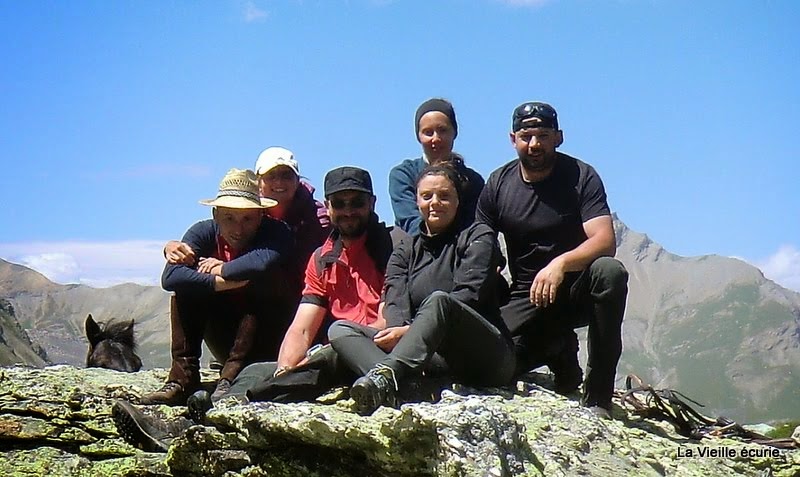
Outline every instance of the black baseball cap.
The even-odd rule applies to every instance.
[[[540,127],[547,128],[558,129],[558,124],[557,113],[551,105],[541,102],[530,101],[521,104],[515,108],[512,117],[512,133],[527,128],[535,128]]]
[[[354,191],[365,192],[374,196],[372,182],[369,172],[361,168],[350,166],[344,166],[329,171],[326,175],[324,181],[324,195],[327,198],[337,192],[350,190]]]

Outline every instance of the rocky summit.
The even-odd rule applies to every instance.
[[[80,369],[63,365],[41,369],[17,367],[0,368],[0,466],[5,475],[148,476],[192,475],[205,476],[436,476],[569,476],[573,475],[710,476],[800,476],[800,450],[782,450],[730,439],[708,438],[696,442],[675,434],[669,424],[641,419],[615,403],[614,421],[600,420],[573,400],[552,393],[543,381],[532,377],[508,389],[478,390],[451,385],[437,402],[405,403],[400,410],[381,408],[368,418],[355,413],[344,389],[310,403],[291,404],[222,402],[208,414],[206,425],[197,425],[173,441],[168,454],[144,453],[125,443],[118,435],[109,413],[115,399],[133,399],[161,385],[167,372],[162,369],[129,374],[100,369]],[[183,407],[147,406],[144,411],[169,418],[187,412]]]

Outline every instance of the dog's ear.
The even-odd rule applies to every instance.
[[[88,314],[85,323],[85,330],[86,336],[88,340],[91,345],[96,345],[98,338],[102,331],[100,327],[94,320],[91,314]]]

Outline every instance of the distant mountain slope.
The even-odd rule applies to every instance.
[[[47,351],[49,359],[54,363],[64,363],[79,366],[84,365],[88,345],[84,333],[84,321],[90,312],[97,321],[106,321],[114,318],[136,320],[135,330],[139,343],[139,354],[146,368],[169,366],[169,343],[168,294],[159,288],[129,284],[123,284],[108,288],[97,289],[82,285],[60,285],[51,282],[36,272],[21,266],[0,260],[0,298],[6,298],[14,304],[18,320],[34,342],[38,343]],[[24,289],[19,283],[37,285]]]
[[[715,255],[687,258],[671,254],[642,234],[636,233],[617,220],[615,226],[618,244],[617,256],[624,262],[630,274],[630,291],[624,327],[624,353],[619,375],[635,372],[657,386],[678,389],[710,407],[709,413],[751,422],[800,416],[800,294],[783,288],[764,277],[758,269],[740,260]]]
[[[12,306],[8,301],[0,299],[0,366],[5,366],[17,364],[40,367],[47,364],[47,357],[45,352],[39,347],[32,344],[31,341],[16,319],[14,310]]]
[[[631,230],[616,219],[618,255],[630,272],[630,291],[624,326],[624,351],[618,374],[620,388],[625,374],[633,372],[658,387],[674,388],[707,405],[706,414],[727,416],[745,423],[800,417],[800,294],[785,289],[766,279],[758,269],[740,260],[718,256],[682,257],[670,253],[644,235]],[[32,270],[0,260],[0,298],[8,298],[15,306],[20,323],[34,340],[44,347],[52,361],[83,365],[86,349],[82,323],[89,312],[100,321],[114,317],[136,319],[142,359],[146,368],[169,366],[168,294],[159,288],[126,284],[104,289],[94,289],[87,286],[54,284]]]

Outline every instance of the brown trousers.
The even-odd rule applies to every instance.
[[[190,393],[200,386],[199,367],[204,340],[215,359],[224,364],[219,377],[232,381],[245,365],[258,361],[275,361],[284,335],[297,304],[285,304],[255,299],[249,296],[246,303],[241,303],[242,296],[234,298],[230,294],[221,293],[209,294],[191,293],[179,294],[170,297],[171,348],[172,362],[168,380],[179,383]]]

